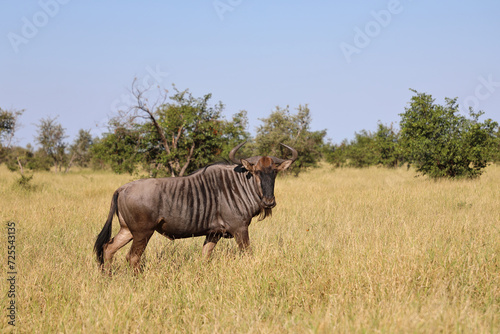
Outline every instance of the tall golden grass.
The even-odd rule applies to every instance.
[[[114,189],[133,179],[128,175],[115,175],[109,172],[80,171],[67,174],[36,173],[33,180],[34,190],[26,191],[15,185],[19,176],[0,165],[1,211],[2,224],[12,219],[17,225],[17,331],[29,333],[311,333],[394,332],[428,333],[445,332],[500,333],[500,166],[490,166],[479,180],[437,181],[414,177],[414,173],[405,169],[332,169],[327,166],[293,177],[279,178],[276,183],[277,206],[272,217],[260,222],[254,221],[250,228],[253,255],[240,255],[234,239],[220,240],[209,262],[201,260],[202,237],[171,241],[155,233],[143,256],[144,272],[135,278],[126,265],[125,256],[128,246],[118,252],[114,263],[115,273],[112,277],[100,275],[92,250],[94,241],[105,221]],[[7,314],[7,283],[2,281],[1,310]],[[0,238],[5,260],[7,256],[6,228]],[[2,332],[12,331],[6,317],[2,315]],[[115,217],[114,234],[118,225]]]

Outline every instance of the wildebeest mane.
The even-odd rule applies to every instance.
[[[230,165],[231,163],[224,159],[224,160],[219,161],[209,164],[194,171],[188,175],[187,176],[193,175],[199,173],[205,173],[205,172],[209,167],[217,165]]]

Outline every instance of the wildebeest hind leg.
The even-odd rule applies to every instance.
[[[134,234],[132,245],[129,252],[126,257],[131,267],[136,275],[140,270],[140,260],[143,253],[151,237],[155,230],[151,231],[137,233]]]
[[[121,248],[131,241],[133,237],[131,233],[128,228],[122,226],[120,230],[114,238],[109,241],[104,247],[104,268],[102,268],[106,271],[110,271],[113,258],[113,255]]]

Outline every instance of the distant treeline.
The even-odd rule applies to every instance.
[[[445,105],[436,104],[431,95],[412,90],[415,94],[401,116],[398,130],[391,124],[390,126],[379,123],[375,133],[363,130],[355,134],[355,138],[351,141],[345,140],[339,145],[330,144],[324,156],[327,161],[338,167],[366,167],[375,165],[393,168],[404,164],[413,165],[419,173],[435,178],[442,177],[454,178],[459,177],[478,177],[489,162],[500,162],[500,129],[497,122],[490,119],[479,121],[484,112],[476,112],[470,107],[468,117],[460,114],[457,99],[445,98]]]
[[[57,172],[66,172],[74,166],[99,169],[109,168],[118,173],[146,173],[152,177],[186,175],[213,162],[224,160],[232,148],[243,141],[249,142],[240,151],[241,157],[262,154],[267,154],[285,158],[288,153],[278,143],[290,145],[298,151],[299,157],[291,171],[296,175],[302,170],[316,166],[322,159],[337,167],[356,167],[381,166],[392,168],[406,164],[414,166],[419,173],[433,177],[478,177],[489,162],[500,162],[500,128],[492,119],[480,120],[481,113],[470,109],[468,118],[460,114],[457,99],[445,99],[445,105],[436,104],[431,95],[415,91],[411,101],[400,116],[399,128],[379,123],[376,132],[363,130],[355,134],[354,139],[337,144],[327,141],[326,130],[310,131],[311,115],[307,105],[299,105],[293,113],[288,107],[278,107],[266,118],[261,119],[254,138],[248,131],[247,112],[243,110],[233,115],[229,121],[222,116],[224,108],[223,103],[210,104],[211,94],[196,98],[187,90],[179,91],[174,85],[174,94],[167,98],[166,92],[160,92],[152,104],[147,90],[141,90],[134,85],[132,90],[137,104],[110,120],[108,125],[109,131],[96,138],[92,137],[89,130],[81,130],[72,144],[67,143],[65,130],[56,118],[44,118],[39,121],[35,138],[39,148],[35,150],[30,144],[25,148],[12,145],[22,110],[0,110],[0,161],[13,171],[36,170],[53,170]]]

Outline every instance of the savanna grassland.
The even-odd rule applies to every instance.
[[[143,257],[144,272],[135,278],[126,265],[125,257],[129,244],[116,254],[112,278],[99,273],[92,249],[95,238],[105,222],[114,190],[134,177],[106,172],[80,171],[66,174],[36,173],[31,183],[36,187],[28,192],[15,185],[19,176],[0,165],[1,217],[3,229],[0,240],[5,263],[7,256],[6,222],[16,221],[17,307],[16,331],[28,333],[298,333],[406,332],[417,333],[500,333],[500,167],[493,165],[477,180],[433,181],[403,169],[332,169],[326,166],[292,177],[280,177],[276,183],[277,206],[272,217],[260,222],[254,220],[250,228],[253,255],[241,255],[233,239],[221,239],[208,263],[201,259],[202,238],[171,241],[157,234],[153,236]],[[1,309],[7,314],[7,281],[2,279]],[[6,316],[2,315],[1,332],[11,332]],[[118,225],[115,217],[113,225],[116,234]]]

